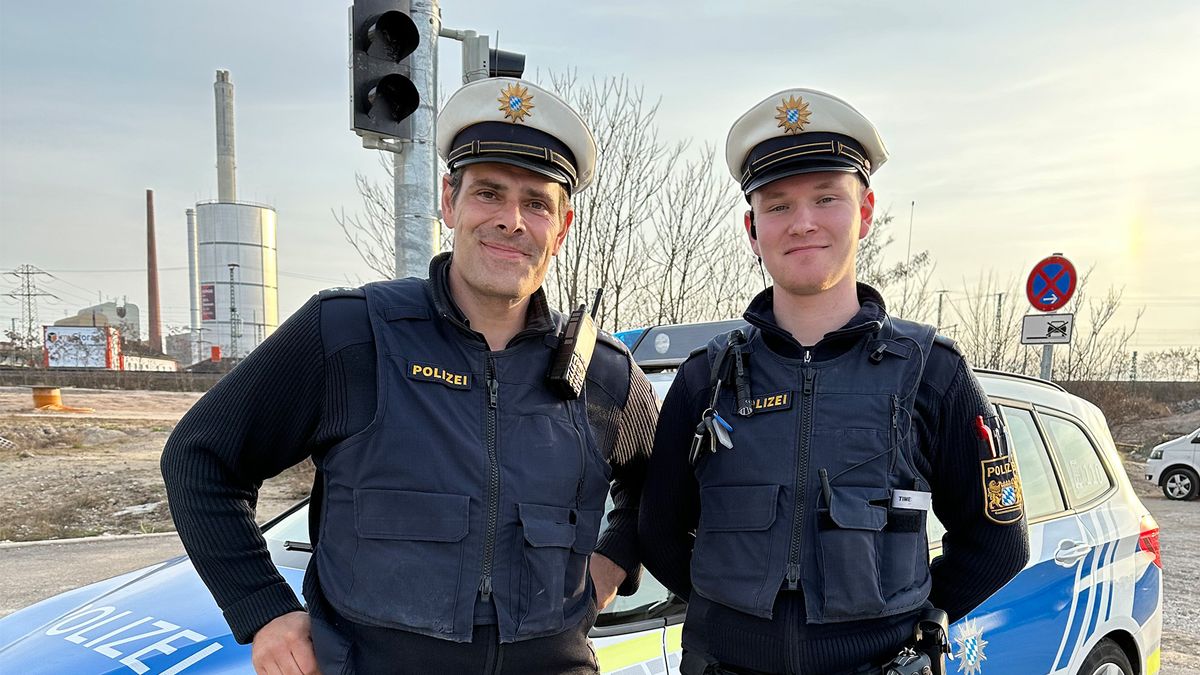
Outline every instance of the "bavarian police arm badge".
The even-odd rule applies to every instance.
[[[986,417],[980,416],[974,421],[978,438],[985,517],[994,523],[1006,525],[1020,521],[1023,514],[1023,501],[1019,474],[1015,456],[1010,452],[1007,436],[999,419],[993,416]]]

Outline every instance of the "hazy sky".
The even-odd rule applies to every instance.
[[[660,121],[664,136],[723,146],[728,126],[750,105],[789,85],[823,88],[849,100],[876,122],[893,156],[874,180],[880,204],[898,217],[896,254],[903,255],[910,203],[916,201],[912,248],[932,251],[938,286],[959,294],[989,270],[1003,280],[1023,279],[1034,261],[1063,251],[1081,270],[1094,266],[1092,285],[1125,287],[1123,322],[1144,306],[1136,348],[1200,344],[1200,108],[1200,5],[1192,1],[1017,3],[905,2],[471,2],[446,0],[441,12],[444,26],[500,35],[500,47],[527,53],[527,72],[576,68],[583,76],[625,74],[662,102]],[[278,209],[281,319],[319,289],[370,277],[332,219],[330,209],[357,210],[355,171],[381,176],[374,151],[366,151],[348,127],[347,1],[43,2],[0,0],[0,272],[29,262],[56,274],[44,284],[64,301],[40,306],[45,323],[103,297],[126,297],[146,310],[144,189],[155,189],[164,321],[182,327],[188,320],[185,208],[216,193],[212,81],[216,69],[230,69],[236,90],[238,198],[271,203]],[[444,94],[460,83],[459,43],[442,39],[440,79]],[[0,326],[19,314],[13,300],[0,297]],[[15,286],[16,278],[4,276],[0,294]]]

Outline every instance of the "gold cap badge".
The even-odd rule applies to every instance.
[[[533,97],[527,88],[514,83],[501,90],[501,96],[496,100],[502,104],[499,108],[505,117],[514,123],[519,123],[532,114],[531,110],[535,107],[532,103]]]

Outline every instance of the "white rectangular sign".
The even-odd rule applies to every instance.
[[[108,328],[103,326],[78,327],[74,326],[45,326],[45,355],[46,365],[50,367],[85,368],[112,368],[111,357],[110,333]]]
[[[1034,314],[1023,316],[1021,339],[1021,344],[1065,344],[1070,343],[1073,330],[1074,313],[1063,313],[1059,314]]]

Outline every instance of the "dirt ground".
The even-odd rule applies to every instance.
[[[63,404],[74,408],[93,408],[94,412],[83,413],[34,411],[30,389],[23,387],[0,387],[0,484],[0,541],[23,541],[114,534],[147,533],[174,530],[159,469],[160,451],[176,423],[199,397],[197,393],[63,389]],[[307,494],[311,482],[312,466],[304,463],[263,484],[256,516],[261,523]]]

